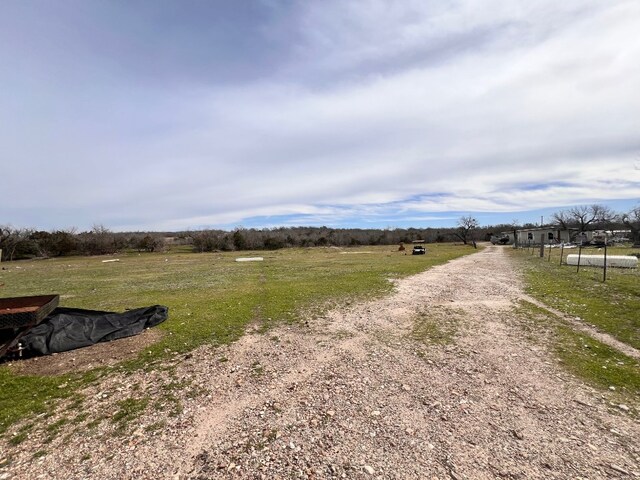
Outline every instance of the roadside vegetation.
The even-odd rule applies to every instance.
[[[560,249],[553,249],[551,259],[528,254],[526,250],[510,250],[513,256],[524,268],[528,293],[546,304],[574,317],[579,317],[583,322],[593,325],[623,342],[640,349],[640,273],[637,269],[608,269],[608,280],[603,283],[602,268],[584,267],[578,272],[576,266],[560,265]],[[640,249],[627,247],[609,248],[608,255],[640,255]],[[602,254],[602,252],[584,249],[582,254]],[[565,250],[564,257],[569,253],[577,253],[577,249]]]
[[[628,269],[609,269],[608,281],[603,282],[603,268],[584,267],[578,272],[576,266],[560,265],[560,249],[552,249],[550,259],[548,248],[544,258],[529,253],[525,250],[510,250],[512,256],[523,268],[527,293],[549,306],[568,315],[579,318],[583,322],[596,328],[635,348],[640,348],[640,272]],[[612,408],[625,409],[627,404],[640,404],[640,362],[581,332],[576,331],[568,322],[527,302],[522,302],[518,314],[529,321],[528,336],[535,341],[541,339],[568,371],[604,393]],[[608,248],[609,255],[631,255],[640,253],[640,249],[628,247]],[[584,249],[582,254],[602,254],[592,249]],[[564,253],[565,260],[567,254],[578,253],[575,248]]]
[[[564,368],[587,383],[605,392],[610,406],[614,408],[623,408],[628,404],[640,404],[640,365],[638,361],[583,333],[575,331],[569,324],[551,313],[523,300],[517,310],[519,316],[526,319],[525,327],[529,340],[542,343],[554,353]]]
[[[286,249],[268,252],[232,252],[199,254],[171,251],[164,253],[127,253],[112,257],[70,257],[3,263],[0,279],[3,297],[55,293],[61,295],[61,306],[117,311],[160,303],[169,307],[169,320],[157,327],[165,333],[159,341],[136,356],[114,367],[102,367],[83,373],[71,373],[52,377],[17,375],[6,365],[0,365],[0,435],[15,422],[35,414],[45,417],[54,411],[58,398],[77,398],[78,408],[83,403],[79,388],[117,370],[152,369],[170,355],[187,352],[203,344],[221,345],[238,339],[250,323],[264,330],[277,323],[298,321],[312,315],[318,315],[334,305],[384,294],[392,289],[391,279],[414,274],[457,257],[474,252],[473,248],[448,244],[429,245],[427,255],[413,256],[397,251],[397,247],[321,248]],[[121,404],[120,423],[125,424],[131,416],[147,404]],[[264,256],[264,262],[242,263],[233,261],[240,256],[257,255]],[[120,261],[105,263],[101,260],[116,258]]]

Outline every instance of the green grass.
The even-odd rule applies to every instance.
[[[45,430],[50,433],[57,433],[60,428],[67,424],[69,422],[69,418],[63,417],[57,421],[46,426]]]
[[[32,456],[32,460],[36,460],[47,455],[47,451],[43,450],[37,450]]]
[[[107,418],[104,416],[100,416],[96,418],[95,418],[86,424],[86,429],[90,431],[95,429]]]
[[[458,321],[456,317],[456,312],[444,307],[435,307],[426,312],[422,313],[414,319],[414,325],[411,334],[412,338],[426,344],[448,345],[453,343],[458,329]]]
[[[163,429],[166,425],[166,421],[162,420],[164,421],[155,422],[149,425],[144,428],[144,431],[148,433],[153,433]]]
[[[81,412],[81,413],[74,417],[71,421],[74,424],[79,424],[83,422],[88,418],[89,414],[88,412]]]
[[[67,417],[63,417],[58,420],[50,424],[46,425],[44,431],[46,435],[45,439],[42,442],[46,444],[49,443],[55,439],[58,435],[63,427],[69,423],[69,419]]]
[[[57,388],[67,382],[67,376],[63,376],[54,378],[33,376],[16,376],[5,367],[1,367],[0,372],[0,433],[3,433],[14,419],[22,418],[31,414],[44,413],[50,411],[55,401],[70,396],[69,390]]]
[[[111,421],[116,424],[116,432],[123,433],[128,427],[130,422],[136,419],[146,408],[149,403],[149,399],[145,398],[139,399],[129,398],[118,402],[117,401],[118,411],[111,417]]]
[[[639,362],[596,340],[580,332],[575,331],[568,323],[548,312],[528,302],[523,301],[515,312],[525,321],[524,326],[530,337],[536,337],[544,342],[555,354],[564,368],[591,385],[607,392],[609,396],[624,401],[640,402],[640,366]],[[615,387],[613,392],[608,388]]]
[[[640,348],[640,272],[632,270],[609,269],[611,276],[607,282],[602,282],[602,269],[582,268],[578,274],[575,266],[559,265],[560,250],[552,252],[552,261],[529,255],[522,251],[512,251],[512,254],[524,267],[528,293],[545,303],[567,314],[579,317],[588,324],[596,325],[599,329],[636,348]],[[609,253],[613,255],[637,253],[638,249],[624,248],[612,248]],[[582,250],[586,254],[594,254],[598,251],[590,250]],[[575,249],[569,253],[578,253]]]
[[[13,446],[16,446],[23,442],[28,436],[29,432],[25,431],[18,433],[9,438],[8,443]]]
[[[157,327],[166,333],[159,342],[117,367],[132,371],[141,368],[154,369],[154,363],[176,352],[187,352],[202,344],[223,344],[239,339],[249,323],[257,323],[265,329],[280,322],[294,322],[303,314],[319,314],[330,306],[355,298],[361,299],[383,294],[393,289],[388,279],[414,274],[457,257],[476,252],[472,248],[447,244],[430,245],[426,256],[403,255],[394,246],[347,249],[324,248],[288,249],[273,251],[198,254],[178,252],[144,254],[128,253],[116,256],[121,262],[101,263],[106,257],[74,257],[2,263],[6,270],[0,271],[3,297],[55,293],[61,294],[61,305],[88,309],[122,311],[127,308],[161,304],[169,307],[169,320]],[[55,377],[18,376],[3,365],[0,369],[0,435],[15,422],[32,414],[52,411],[58,400],[74,395],[80,387],[114,371],[113,367],[76,375],[72,374]],[[246,263],[234,262],[235,257],[262,255],[264,262]],[[371,254],[341,254],[367,251]]]
[[[619,391],[627,391],[636,395],[640,395],[640,364],[633,359],[602,343],[588,336],[575,331],[568,326],[558,326],[559,341],[557,347],[558,354],[564,364],[575,374],[602,388],[613,386]]]

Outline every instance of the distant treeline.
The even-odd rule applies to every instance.
[[[0,249],[2,249],[2,260],[14,260],[27,258],[68,256],[75,255],[95,255],[110,254],[129,249],[152,252],[164,248],[164,236],[159,233],[115,233],[104,227],[94,227],[91,231],[78,233],[74,230],[60,230],[49,232],[30,229],[17,229],[6,226],[0,226]]]
[[[162,251],[173,246],[189,246],[195,252],[231,251],[236,250],[271,250],[289,247],[389,245],[416,240],[423,240],[430,243],[452,241],[456,240],[454,228],[444,229],[336,229],[324,227],[300,227],[265,229],[247,229],[239,228],[233,231],[215,230],[205,230],[178,232],[113,232],[102,226],[95,227],[90,231],[79,233],[73,230],[41,231],[30,229],[18,229],[7,226],[0,226],[0,247],[2,251],[2,260],[14,260],[28,258],[111,254],[128,250],[143,252]]]
[[[336,246],[344,247],[366,245],[390,245],[402,243],[409,243],[415,240],[423,240],[428,243],[453,241],[455,228],[445,229],[414,229],[337,229],[325,227],[284,227],[269,229],[237,229],[232,232],[216,230],[208,230],[189,233],[194,250],[199,252],[241,250],[270,250],[291,247]]]
[[[90,231],[78,233],[75,229],[48,232],[0,225],[0,248],[2,252],[2,260],[75,255],[92,255],[111,254],[127,250],[150,252],[161,251],[173,245],[189,246],[194,252],[245,250],[270,250],[288,247],[338,246],[343,247],[366,245],[394,245],[420,240],[430,243],[460,241],[464,243],[487,240],[495,233],[515,231],[520,228],[531,228],[537,225],[512,223],[483,227],[471,215],[459,218],[457,227],[445,228],[367,229],[343,229],[324,227],[284,227],[268,229],[205,230],[177,232],[113,232],[101,225],[94,226]],[[640,243],[640,205],[625,213],[618,213],[602,205],[579,206],[555,213],[550,224],[562,229],[573,228],[582,231],[600,229],[629,229],[633,243]]]

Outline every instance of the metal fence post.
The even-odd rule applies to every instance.
[[[561,245],[561,249],[560,262],[560,266],[562,266],[563,258],[564,242]]]

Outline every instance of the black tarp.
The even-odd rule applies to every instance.
[[[168,307],[156,305],[149,307],[139,308],[119,313],[58,307],[43,321],[23,336],[20,341],[24,350],[22,354],[28,357],[56,353],[89,346],[99,342],[105,342],[139,334],[146,328],[152,327],[168,319]]]

